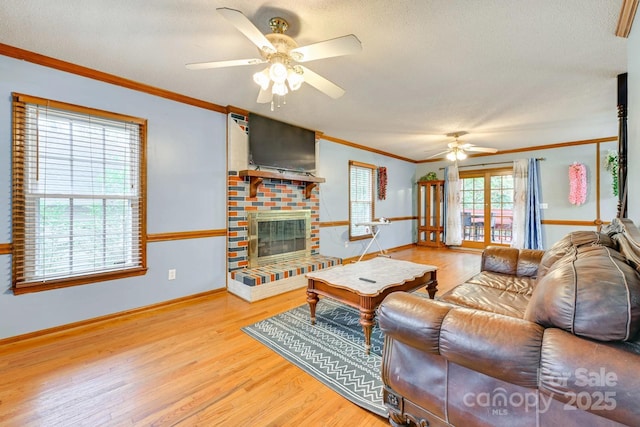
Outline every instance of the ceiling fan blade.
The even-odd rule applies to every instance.
[[[251,65],[258,64],[266,62],[266,61],[262,59],[253,58],[251,59],[241,59],[237,60],[217,61],[186,64],[186,68],[192,70],[210,69],[237,66]]]
[[[426,158],[429,159],[434,158],[450,152],[450,150],[446,150],[435,154],[428,157]]]
[[[269,87],[267,90],[260,89],[256,103],[267,103],[271,102],[273,98],[273,94]]]
[[[469,151],[480,152],[491,153],[495,153],[499,150],[495,148],[484,147],[470,146],[469,147],[465,147],[464,150]]]
[[[341,97],[346,91],[332,82],[303,66],[300,66],[303,72],[304,81],[312,86],[318,90],[335,99]]]
[[[276,49],[272,44],[252,22],[241,12],[237,10],[223,7],[216,9],[221,15],[231,23],[261,50],[271,53],[275,53]]]
[[[298,62],[307,62],[321,59],[358,53],[362,51],[362,44],[354,34],[348,35],[328,40],[292,49],[290,53],[293,59]]]

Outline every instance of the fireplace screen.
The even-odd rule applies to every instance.
[[[249,263],[250,267],[260,266],[276,262],[303,257],[310,255],[310,241],[311,227],[309,210],[299,210],[295,211],[264,211],[250,212],[248,216],[249,224]]]

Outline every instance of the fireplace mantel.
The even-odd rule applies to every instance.
[[[304,196],[306,200],[310,197],[313,190],[317,184],[325,182],[324,178],[307,175],[302,175],[293,173],[281,172],[283,173],[257,170],[242,170],[237,173],[242,177],[248,176],[250,179],[250,197],[256,197],[258,188],[265,178],[283,180],[305,182]]]

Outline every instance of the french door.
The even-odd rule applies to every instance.
[[[513,172],[512,168],[460,171],[463,245],[464,247],[483,248],[489,245],[510,245],[512,236],[513,204]]]

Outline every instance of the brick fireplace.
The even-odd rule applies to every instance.
[[[228,263],[229,267],[228,290],[246,300],[253,301],[294,289],[306,286],[305,273],[326,268],[342,263],[339,258],[323,256],[319,254],[320,245],[319,238],[319,207],[318,186],[309,191],[308,183],[287,179],[264,179],[255,189],[255,197],[251,197],[251,185],[250,178],[240,176],[238,171],[230,171],[228,177]],[[301,211],[308,215],[308,227],[305,232],[305,250],[290,256],[271,262],[262,263],[256,267],[250,265],[249,248],[251,244],[249,231],[251,214],[272,212],[278,215]]]
[[[309,255],[319,255],[319,207],[318,188],[314,189],[308,199],[304,198],[305,183],[287,180],[265,179],[258,189],[255,197],[250,197],[249,178],[238,176],[238,171],[230,171],[228,177],[228,200],[229,206],[228,219],[228,256],[229,270],[232,271],[249,267],[249,236],[248,232],[249,222],[248,216],[249,212],[266,211],[283,211],[308,210],[310,219],[309,238],[310,244]]]

